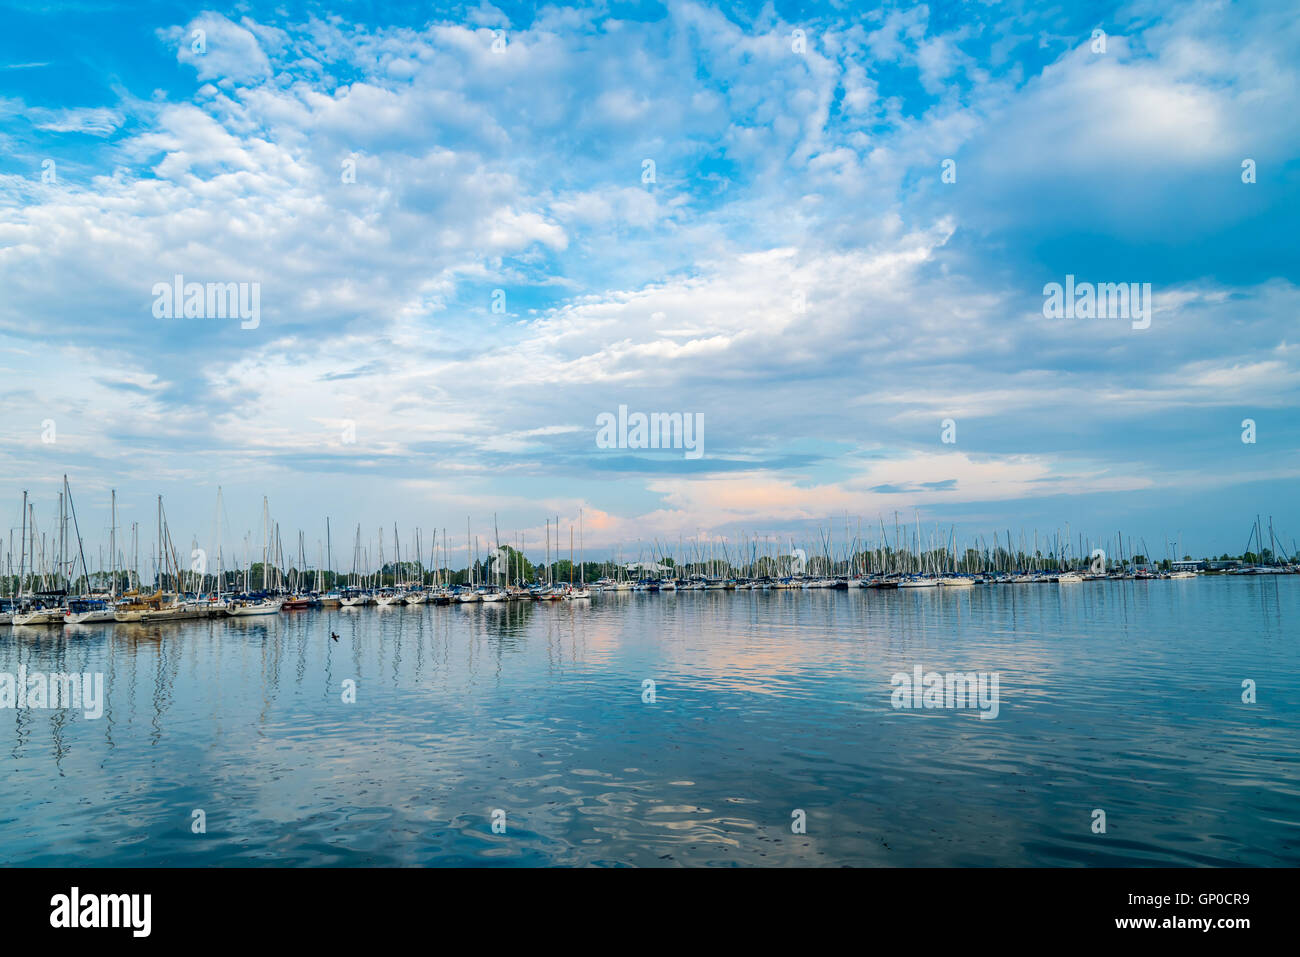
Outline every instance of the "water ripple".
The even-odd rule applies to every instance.
[[[579,603],[300,613],[262,620],[0,632],[0,669],[103,671],[107,710],[99,721],[71,712],[0,709],[0,863],[48,865],[742,866],[1297,865],[1300,861],[1300,671],[1293,623],[1300,608],[1300,582],[1222,578],[1181,582],[975,588],[957,596],[937,590],[610,596]],[[925,671],[998,671],[999,716],[985,721],[972,711],[893,709],[891,677],[920,665]],[[1241,701],[1246,678],[1257,683],[1256,703]],[[344,680],[356,681],[356,704],[342,701]],[[206,815],[205,833],[192,829],[196,809]],[[1105,812],[1105,834],[1091,827],[1098,810]]]

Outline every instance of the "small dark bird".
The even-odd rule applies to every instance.
[[[337,642],[339,639],[338,635],[332,632],[331,632],[330,636],[333,641]]]

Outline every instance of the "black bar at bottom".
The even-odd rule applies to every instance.
[[[576,944],[586,930],[617,924],[651,942],[684,932],[685,923],[704,922],[712,938],[722,932],[763,937],[768,931],[851,932],[858,940],[918,942],[935,932],[950,945],[959,929],[1000,941],[1151,940],[1200,938],[1229,946],[1263,930],[1269,937],[1286,931],[1291,915],[1282,915],[1295,883],[1295,870],[1040,870],[1018,869],[972,870],[659,870],[604,872],[593,870],[263,869],[179,870],[58,869],[0,870],[7,938],[77,936],[77,945],[103,940],[221,943],[271,942],[374,945],[377,930],[384,935],[427,935],[432,927],[457,931],[453,938],[543,934],[555,944],[557,931]],[[84,927],[83,923],[113,923],[118,927]]]

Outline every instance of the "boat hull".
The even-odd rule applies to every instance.
[[[186,604],[147,611],[143,613],[139,620],[142,623],[155,623],[159,622],[192,620],[211,617],[212,613],[209,608],[199,605]]]
[[[67,613],[64,618],[65,624],[75,625],[96,623],[115,622],[115,617],[112,609],[98,609],[90,611],[77,613]]]
[[[225,607],[225,614],[230,617],[252,617],[278,614],[281,609],[281,603],[277,601],[262,602],[239,605],[233,605]]]
[[[37,609],[27,612],[14,613],[12,620],[12,625],[19,626],[54,625],[63,623],[63,609]]]

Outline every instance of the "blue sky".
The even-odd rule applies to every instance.
[[[70,476],[88,537],[102,537],[110,488],[118,489],[122,520],[151,528],[155,495],[163,494],[178,539],[210,538],[218,484],[234,534],[256,526],[264,494],[287,536],[323,537],[323,524],[464,529],[465,518],[540,542],[546,516],[583,517],[592,549],[742,532],[815,538],[818,524],[904,519],[957,525],[959,539],[1009,528],[1181,540],[1193,554],[1240,550],[1257,511],[1298,539],[1300,344],[1294,228],[1300,211],[1299,27],[1287,4],[935,4],[930,6],[637,4],[424,6],[402,13],[377,4],[120,5],[5,3],[0,53],[0,456],[14,525],[23,487],[32,490],[44,528],[63,472]],[[598,448],[595,417],[619,408],[704,415],[704,457]],[[1115,319],[1044,319],[1042,286],[1070,274],[1083,281],[1151,283],[1155,310],[1146,330]],[[259,283],[261,322],[154,318],[152,287],[180,273],[191,281]],[[1243,419],[1256,421],[1256,443],[1241,442]],[[941,442],[942,420],[955,420],[956,443]]]

